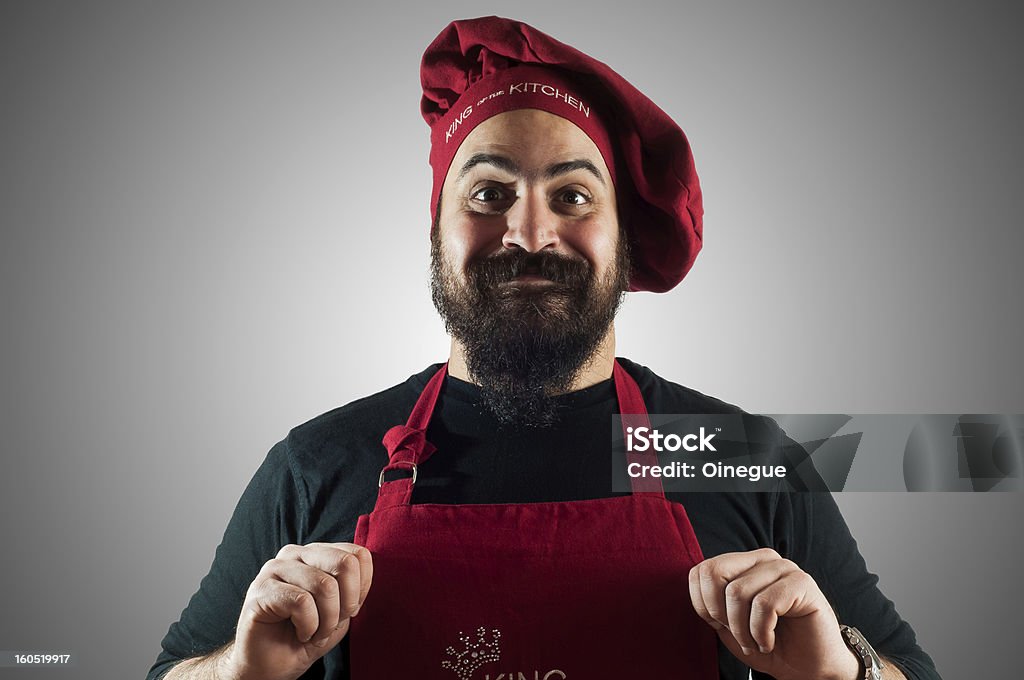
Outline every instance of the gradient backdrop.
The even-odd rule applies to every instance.
[[[394,383],[446,356],[447,340],[428,299],[428,131],[418,114],[418,60],[426,44],[452,18],[494,13],[516,16],[610,63],[673,115],[691,137],[706,196],[706,249],[685,283],[670,295],[631,295],[619,322],[619,351],[678,381],[758,412],[1024,412],[1021,209],[1024,102],[1019,16],[1004,2],[968,3],[661,2],[381,3],[346,7],[340,2],[7,1],[0,4],[0,314],[0,422],[3,456],[0,471],[0,649],[70,651],[80,655],[77,671],[0,671],[2,678],[141,678],[158,652],[159,641],[205,573],[233,505],[267,450],[298,422]],[[1018,676],[1022,495],[846,494],[838,498],[871,566],[949,680]]]

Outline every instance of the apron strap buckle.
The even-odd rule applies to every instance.
[[[415,485],[417,478],[417,464],[407,461],[394,461],[383,467],[380,473],[378,487],[381,488],[385,482],[384,477],[385,473],[391,470],[401,469],[405,466],[411,467],[411,476],[410,485]]]

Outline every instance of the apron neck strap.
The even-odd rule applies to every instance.
[[[413,487],[417,478],[418,466],[427,460],[437,449],[426,438],[426,432],[447,374],[447,362],[430,378],[414,406],[406,424],[393,427],[385,435],[383,442],[389,456],[389,463],[382,469],[379,479],[380,488],[376,509],[410,504]],[[635,381],[616,360],[613,369],[613,381],[621,415],[624,435],[627,427],[649,427],[648,413],[641,393]],[[630,478],[634,495],[650,495],[665,498],[660,477]],[[627,461],[653,465],[652,454],[627,452]],[[390,480],[384,480],[385,473],[394,470],[403,470],[411,472],[411,476]]]
[[[625,440],[627,428],[650,428],[647,409],[638,385],[617,360],[614,361],[613,376],[619,407],[624,440]],[[634,495],[654,496],[664,498],[663,486],[659,476],[630,477],[631,488]],[[626,455],[627,464],[636,463],[643,465],[656,465],[658,461],[655,452],[635,452],[627,450]]]

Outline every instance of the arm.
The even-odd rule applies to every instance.
[[[697,612],[716,632],[727,649],[755,670],[780,680],[860,680],[863,676],[860,661],[844,640],[833,609],[813,579],[793,562],[782,557],[771,548],[744,552],[728,553],[706,560],[692,569],[689,576],[691,599]],[[883,679],[888,680],[907,680],[892,660],[883,659]]]
[[[270,606],[267,598],[280,591],[283,585],[305,577],[288,571],[275,561],[296,561],[297,554],[282,555],[281,545],[298,543],[305,535],[309,504],[306,497],[304,481],[293,472],[287,442],[282,442],[273,448],[248,485],[235,509],[210,569],[178,621],[171,626],[163,641],[163,650],[147,676],[151,680],[162,677],[215,677],[225,680],[225,672],[213,675],[238,657],[232,645],[237,630],[253,632],[255,623],[263,631],[274,627],[273,617],[283,612],[290,621],[293,614],[288,603]],[[300,604],[306,608],[306,617],[317,616],[313,630],[319,630],[320,609],[313,595],[311,609],[309,598],[303,597]],[[345,578],[342,573],[357,564],[350,564],[342,568],[321,563],[325,572],[335,570],[339,582],[334,587],[334,592],[343,592]],[[284,621],[293,640],[305,619],[294,623]],[[329,650],[314,648],[314,660]],[[318,586],[311,585],[306,590],[310,595]],[[280,586],[266,581],[280,582]]]
[[[351,618],[356,615],[369,589],[372,572],[370,553],[364,548],[351,544],[314,543],[304,546],[286,545],[276,557],[265,564],[249,588],[238,620],[236,636],[232,642],[205,656],[184,661],[173,668],[166,678],[200,680],[296,680],[320,658],[338,644],[348,632]]]
[[[234,643],[230,643],[220,649],[205,656],[184,660],[173,666],[169,672],[163,676],[163,680],[225,680],[226,676],[222,666],[225,657],[230,654]]]
[[[881,657],[884,664],[882,675],[883,680],[907,680],[906,677],[892,661],[884,657]]]
[[[870,572],[832,495],[828,493],[789,494],[787,499],[792,515],[784,521],[792,524],[794,535],[808,537],[791,543],[791,558],[810,573],[834,608],[840,622],[857,627],[887,664],[883,672],[899,672],[911,680],[941,680],[932,660],[917,642],[916,635],[910,624],[901,617],[894,604],[878,587],[878,577]]]
[[[856,626],[884,659],[883,678],[939,680],[931,659],[917,646],[913,629],[899,617],[892,603],[877,589],[877,578],[868,570],[830,493],[784,493],[779,496],[772,519],[773,549],[719,555],[696,566],[690,575],[690,590],[695,609],[718,633],[721,641],[735,656],[755,670],[754,678],[770,676],[782,680],[806,678],[855,678],[860,667],[855,654],[847,648],[839,630],[839,622]]]

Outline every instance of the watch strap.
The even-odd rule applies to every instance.
[[[881,669],[885,667],[878,655],[857,628],[840,624],[840,630],[847,646],[859,657],[863,674],[860,676],[861,680],[881,680]]]

